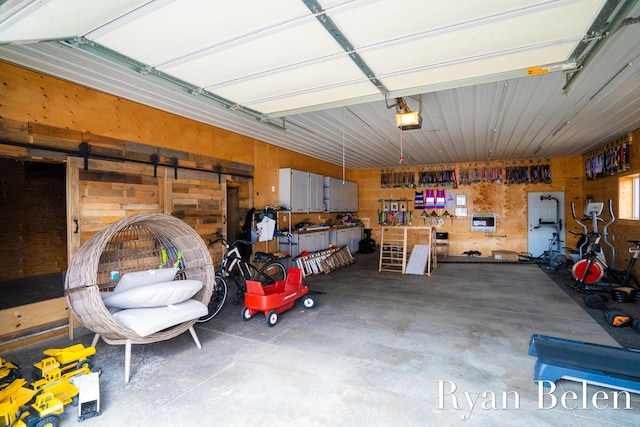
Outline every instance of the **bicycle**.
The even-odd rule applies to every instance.
[[[222,242],[226,249],[219,268],[216,273],[212,296],[208,305],[208,314],[199,318],[197,322],[202,323],[210,320],[218,314],[225,302],[228,294],[228,279],[232,279],[237,288],[234,304],[238,304],[246,292],[246,280],[258,281],[264,286],[286,279],[287,270],[283,264],[269,254],[262,252],[255,252],[253,264],[241,256],[239,245],[252,245],[250,241],[240,240],[228,241],[218,233],[218,238],[210,242],[209,247],[218,242]]]

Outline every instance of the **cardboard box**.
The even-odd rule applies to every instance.
[[[510,251],[501,250],[497,251],[492,251],[492,257],[496,260],[504,261],[515,262],[519,261],[518,253],[513,251]]]

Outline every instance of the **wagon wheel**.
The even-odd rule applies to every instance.
[[[316,307],[316,303],[315,299],[311,296],[306,296],[302,299],[301,303],[304,308],[312,309]]]
[[[252,315],[249,309],[250,308],[244,307],[241,312],[241,316],[242,320],[247,321],[251,319],[252,317]]]
[[[277,312],[278,311],[272,310],[268,312],[266,319],[267,325],[271,327],[275,326],[279,319],[279,316]]]

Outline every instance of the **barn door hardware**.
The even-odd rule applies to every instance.
[[[178,179],[178,159],[177,157],[173,157],[169,160],[171,161],[171,165],[174,169],[174,179]]]
[[[79,152],[82,157],[83,157],[84,161],[84,170],[88,172],[88,164],[89,156],[91,151],[91,147],[87,142],[83,142],[79,144]]]
[[[78,149],[68,149],[49,146],[41,144],[36,144],[11,141],[4,139],[0,139],[0,145],[4,145],[24,148],[26,151],[35,150],[46,151],[54,153],[61,153],[69,156],[80,157],[84,159],[84,169],[88,171],[88,160],[93,159],[120,162],[129,162],[147,165],[154,165],[153,160],[143,160],[93,152],[90,144],[86,142],[79,144]],[[171,158],[170,164],[160,162],[158,157],[157,166],[172,167],[176,170],[175,175],[177,180],[177,168],[181,169],[199,172],[217,173],[218,177],[218,182],[221,183],[221,175],[223,174],[235,177],[239,177],[253,179],[253,173],[241,173],[234,171],[224,171],[220,165],[216,165],[211,167],[195,167],[179,165],[177,158]]]
[[[159,156],[155,153],[151,155],[151,161],[153,165],[154,169],[154,173],[153,175],[155,179],[157,176],[157,168],[159,161]]]

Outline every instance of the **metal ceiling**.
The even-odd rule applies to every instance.
[[[0,0],[0,59],[248,136],[320,159],[355,169],[580,155],[640,126],[640,32],[638,0],[500,0],[445,2],[437,0],[406,0],[401,3],[390,0],[287,0],[231,2],[199,0],[115,0],[97,3],[80,0]],[[396,126],[394,102],[400,96],[412,110],[421,110],[422,129],[401,132]]]

